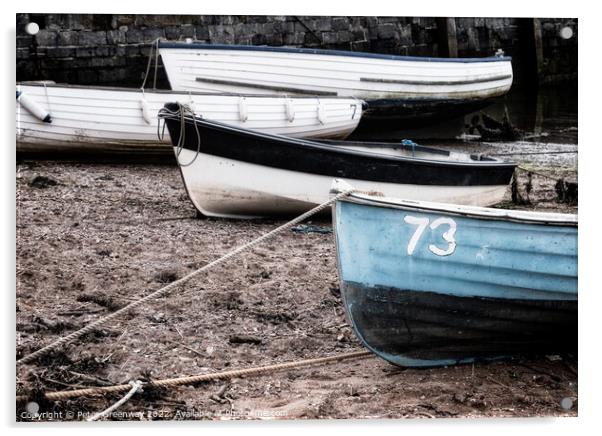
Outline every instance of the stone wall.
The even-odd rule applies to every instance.
[[[147,64],[150,43],[157,38],[176,40],[189,38],[210,43],[311,47],[422,56],[438,56],[446,52],[440,45],[442,40],[436,17],[332,17],[310,16],[232,16],[73,14],[17,14],[17,81],[44,79],[76,84],[118,84],[130,86],[140,86]],[[517,82],[526,81],[531,72],[529,57],[533,57],[529,28],[530,19],[502,18],[455,18],[458,56],[485,56],[494,54],[500,48],[515,58],[514,65]],[[577,20],[559,19],[541,19],[544,60],[543,75],[552,81],[577,78]],[[41,31],[35,36],[28,36],[24,30],[25,24],[32,21],[39,23]],[[570,40],[562,40],[557,33],[565,25],[571,25],[575,34]],[[168,87],[163,71],[159,70],[159,87]]]

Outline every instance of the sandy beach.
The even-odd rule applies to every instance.
[[[61,413],[65,421],[82,419],[82,414],[99,412],[120,398],[120,394],[45,403],[41,393],[198,374],[332,355],[362,349],[345,319],[340,297],[332,233],[299,233],[287,231],[253,250],[185,284],[165,298],[158,299],[54,353],[17,368],[17,395],[26,394],[39,403],[41,410]],[[167,159],[167,164],[18,161],[17,166],[17,359],[173,281],[285,222],[278,220],[242,221],[198,218],[182,184],[178,168]],[[429,369],[400,369],[374,356],[327,365],[277,372],[263,376],[160,390],[148,390],[131,398],[112,419],[137,420],[174,419],[410,418],[461,417],[572,416],[577,414],[577,359],[575,355],[518,357],[513,360]],[[554,178],[576,179],[577,153],[519,156],[522,167],[553,176],[549,178],[533,175],[529,196],[531,203],[520,208],[577,213],[577,206],[557,203]],[[493,144],[463,145],[463,150],[490,153],[569,150],[577,145],[549,144]],[[332,227],[327,217],[309,222],[325,231]],[[521,170],[517,187],[526,196],[527,173]],[[569,409],[560,405],[567,397],[573,403]],[[511,206],[509,190],[504,207]],[[17,404],[17,420],[24,408]]]

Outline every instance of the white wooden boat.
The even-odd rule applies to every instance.
[[[94,87],[40,83],[17,84],[16,120],[17,152],[95,152],[106,151],[121,152],[138,151],[171,153],[169,135],[165,135],[163,145],[158,138],[157,114],[166,102],[175,101],[192,105],[196,114],[208,119],[263,132],[305,138],[344,138],[356,128],[362,115],[362,101],[352,98],[312,97],[305,96],[287,97],[268,95],[221,95],[191,92],[156,91],[145,91],[123,88]]]
[[[470,111],[509,91],[513,77],[511,58],[502,56],[479,58],[431,58],[303,48],[159,42],[158,47],[172,89],[209,92],[233,92],[287,94],[305,94],[356,97],[369,102],[365,116],[414,119],[421,117],[449,116],[455,113]]]
[[[332,178],[344,178],[360,190],[381,192],[386,195],[472,205],[492,205],[502,200],[517,164],[485,157],[452,152],[414,145],[361,143],[342,141],[343,145],[265,134],[194,117],[182,112],[178,103],[172,103],[159,113],[159,118],[164,118],[180,165],[184,183],[188,194],[198,211],[207,216],[234,218],[249,218],[262,216],[299,214],[327,200]]]

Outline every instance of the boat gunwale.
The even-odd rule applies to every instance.
[[[26,81],[24,82],[16,82],[16,86],[29,86],[55,88],[78,89],[105,91],[113,91],[139,93],[142,95],[147,94],[171,94],[187,96],[214,96],[242,97],[282,99],[308,99],[327,100],[331,99],[336,100],[353,100],[358,103],[365,104],[364,100],[353,96],[319,95],[306,94],[284,95],[268,94],[240,93],[220,91],[212,92],[189,91],[162,89],[148,89],[113,86],[104,86],[86,85],[53,83],[45,83],[42,81]]]
[[[314,141],[298,138],[289,137],[284,135],[271,134],[240,128],[212,120],[196,118],[196,122],[204,125],[209,128],[217,130],[233,132],[236,134],[276,141],[307,148],[344,154],[381,159],[384,161],[399,162],[409,162],[418,164],[454,167],[473,167],[478,168],[493,167],[497,168],[516,167],[517,163],[504,161],[491,157],[487,157],[491,160],[474,160],[475,155],[463,153],[467,158],[472,159],[467,161],[456,161],[420,158],[416,157],[394,156],[381,153],[354,150],[340,146],[327,145]],[[172,113],[166,113],[163,108],[158,114],[158,118],[180,121],[180,116]],[[441,155],[441,150],[429,147],[419,146],[421,151],[435,155]],[[191,122],[195,122],[195,118],[189,115],[185,115],[185,121]],[[350,141],[347,147],[352,147],[355,142]],[[359,142],[359,146],[366,146],[365,145]]]
[[[427,57],[419,57],[377,53],[360,52],[339,50],[316,49],[303,47],[269,46],[242,45],[236,44],[207,44],[195,42],[191,43],[181,42],[168,42],[158,41],[158,49],[200,49],[217,50],[271,52],[282,53],[294,53],[348,57],[354,57],[374,59],[439,63],[467,63],[490,62],[511,62],[512,57],[508,56],[491,56],[480,58],[449,58]]]
[[[390,209],[409,210],[427,213],[441,213],[478,219],[500,221],[510,221],[519,223],[573,227],[578,227],[578,215],[558,213],[506,209],[497,209],[489,207],[457,205],[448,203],[442,203],[412,200],[407,200],[371,195],[362,193],[352,192],[346,197],[336,200],[341,201]],[[330,194],[337,194],[341,192],[338,188],[333,188]]]

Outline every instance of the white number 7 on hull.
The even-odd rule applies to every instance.
[[[407,254],[411,256],[415,251],[417,245],[426,228],[428,227],[432,230],[436,230],[439,226],[444,225],[450,226],[442,235],[442,239],[449,244],[445,249],[440,248],[434,244],[429,244],[428,249],[434,254],[441,256],[447,256],[453,254],[456,248],[455,234],[457,228],[456,223],[453,219],[446,217],[441,217],[435,220],[429,225],[429,218],[414,217],[414,216],[407,215],[403,218],[405,223],[418,226],[410,239],[407,246]]]

